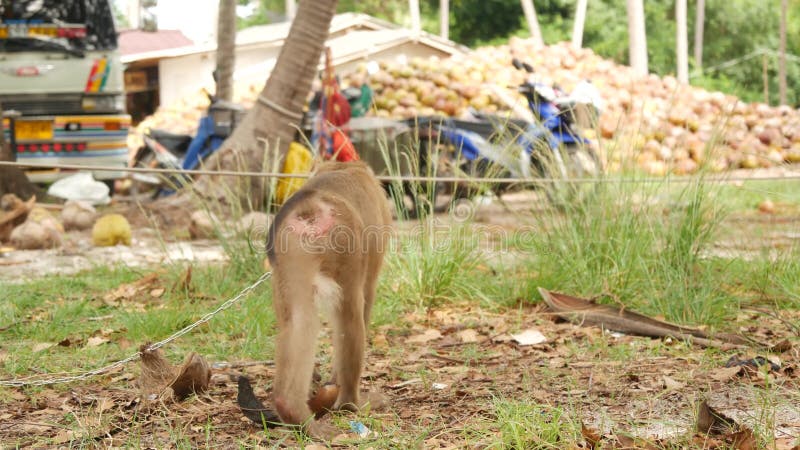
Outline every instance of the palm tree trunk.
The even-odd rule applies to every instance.
[[[677,30],[676,43],[677,77],[679,82],[686,84],[688,83],[688,46],[687,15],[687,0],[676,0],[676,12]]]
[[[531,33],[531,36],[536,44],[540,46],[544,45],[543,39],[540,28],[534,5],[532,0],[521,0],[523,11]]]
[[[216,96],[221,99],[227,101],[231,101],[233,97],[233,76],[235,65],[236,12],[236,0],[220,0],[218,14],[217,40],[216,61]]]
[[[788,4],[788,0],[781,0],[780,32],[779,79],[779,100],[781,105],[787,104],[787,87],[786,62],[787,26]]]
[[[694,45],[694,57],[696,66],[698,71],[702,71],[703,61],[704,22],[705,8],[705,0],[697,0],[696,11]]]
[[[648,73],[648,61],[643,0],[627,0],[627,8],[629,39],[629,62],[635,73],[640,76],[646,76]]]
[[[223,170],[271,171],[278,168],[301,122],[303,109],[314,78],[317,74],[321,55],[327,39],[331,22],[336,10],[337,0],[301,0],[298,5],[295,18],[271,74],[253,107],[235,130],[206,165]],[[256,205],[262,205],[268,193],[269,180],[255,179],[246,182],[241,180],[215,176],[198,178],[194,188],[203,197],[223,200],[232,192],[244,200],[250,200]]]
[[[572,41],[572,45],[577,48],[582,48],[582,39],[584,30],[587,6],[588,0],[578,0],[576,7],[575,18],[573,28]]]

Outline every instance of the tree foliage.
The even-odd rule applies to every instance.
[[[694,74],[690,81],[694,84],[735,94],[749,101],[763,101],[763,62],[761,57],[744,60],[728,68],[714,69],[720,64],[736,60],[760,49],[768,49],[777,53],[768,57],[768,79],[771,103],[776,104],[778,99],[777,58],[780,0],[707,0],[704,51],[704,67],[709,70],[701,76]],[[528,36],[519,0],[450,0],[450,38],[468,46],[500,43],[512,36]],[[588,4],[583,43],[597,53],[622,63],[628,63],[628,42],[625,0],[591,0]],[[645,7],[649,67],[652,72],[662,75],[676,74],[675,34],[675,0],[646,0]],[[545,43],[570,40],[576,0],[536,0],[535,4]],[[410,24],[407,0],[344,0],[339,2],[338,11],[362,12],[399,24]],[[800,55],[800,0],[790,0],[787,52]],[[789,104],[800,104],[800,62],[790,59],[787,63]],[[438,0],[420,0],[423,29],[438,34]],[[283,11],[284,0],[262,0],[262,11]],[[690,1],[688,30],[694,30],[695,3]]]

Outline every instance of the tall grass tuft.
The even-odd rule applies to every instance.
[[[715,268],[704,255],[712,242],[725,211],[713,201],[718,186],[704,179],[702,174],[687,184],[673,183],[669,177],[658,183],[648,183],[633,173],[606,179],[587,200],[565,204],[556,210],[549,210],[533,217],[530,224],[537,230],[518,247],[529,252],[528,264],[533,275],[529,280],[529,288],[534,289],[536,285],[588,296],[600,295],[606,301],[616,302],[680,322],[717,322],[721,320],[731,302],[730,296],[717,290],[713,278]]]

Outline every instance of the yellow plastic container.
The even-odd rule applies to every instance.
[[[298,174],[309,173],[313,165],[313,156],[310,150],[301,144],[296,142],[292,142],[286,155],[283,166],[282,173],[291,174]],[[298,190],[302,187],[306,180],[305,178],[280,178],[277,183],[276,188],[275,200],[278,204],[282,204]]]

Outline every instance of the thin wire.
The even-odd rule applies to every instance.
[[[419,182],[470,183],[518,184],[533,183],[665,183],[686,183],[698,181],[696,177],[687,176],[673,177],[620,178],[607,177],[579,178],[553,178],[549,177],[519,178],[474,177],[462,176],[433,176],[381,175],[375,177],[381,181],[415,181]],[[41,164],[0,161],[0,167],[5,166],[40,169],[52,169],[123,172],[154,174],[212,175],[240,177],[279,178],[310,178],[311,174],[297,174],[293,173],[209,170],[195,170],[127,167],[59,164],[51,163]],[[800,179],[800,171],[792,174],[751,177],[717,176],[704,176],[703,181],[710,182],[767,181]]]
[[[125,365],[140,358],[142,352],[139,351],[123,359],[103,367],[95,369],[76,375],[63,376],[43,379],[39,378],[30,377],[11,380],[0,380],[0,386],[16,387],[35,386],[41,386],[59,384],[63,384],[86,379],[106,373]],[[207,322],[216,315],[230,307],[265,281],[271,277],[271,272],[265,272],[254,282],[242,290],[234,297],[226,301],[212,311],[206,314],[195,322],[174,333],[168,337],[158,342],[149,345],[144,351],[152,351],[160,348],[187,334],[199,326]]]

